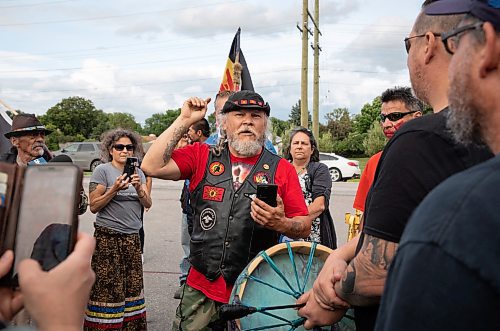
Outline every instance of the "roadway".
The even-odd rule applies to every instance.
[[[175,315],[175,309],[179,301],[172,298],[178,286],[179,268],[179,261],[182,255],[182,250],[180,244],[180,227],[181,213],[179,199],[182,182],[165,181],[154,179],[152,192],[153,206],[145,215],[145,226],[146,238],[144,260],[144,275],[148,325],[149,330],[156,331],[170,329],[172,321]],[[352,204],[358,183],[333,183],[330,210],[334,219],[339,244],[345,243],[347,235],[347,226],[344,222],[344,212],[352,212]],[[94,215],[88,211],[80,217],[80,230],[93,234]],[[84,186],[87,192],[90,177],[84,177]]]

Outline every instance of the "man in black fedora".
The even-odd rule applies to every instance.
[[[4,134],[4,136],[10,140],[13,146],[10,151],[0,156],[0,161],[11,163],[16,163],[21,166],[25,166],[32,163],[45,163],[51,159],[52,157],[45,144],[45,135],[49,134],[53,131],[47,129],[36,117],[34,114],[19,114],[14,117],[12,123],[11,131]]]

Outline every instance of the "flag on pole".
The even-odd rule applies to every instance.
[[[246,61],[242,51],[240,48],[240,34],[241,30],[239,27],[233,40],[226,65],[223,75],[219,91],[224,91],[228,90],[232,91],[249,90],[254,91],[253,85]]]

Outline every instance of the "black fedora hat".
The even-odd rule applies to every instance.
[[[32,132],[42,132],[47,135],[53,131],[47,129],[36,117],[34,114],[19,114],[14,117],[12,122],[11,131],[4,134],[6,138],[23,136]]]

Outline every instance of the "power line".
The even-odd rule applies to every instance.
[[[38,3],[28,4],[15,5],[5,6],[1,6],[0,9],[23,8],[21,7],[33,7],[45,5],[61,4],[61,3],[77,1],[79,0],[60,0],[58,1],[42,2]]]
[[[0,24],[0,27],[19,26],[39,25],[56,24],[87,21],[104,20],[127,17],[148,15],[162,13],[180,11],[192,9],[196,8],[200,8],[223,4],[235,3],[245,1],[243,0],[234,0],[232,1],[226,1],[215,3],[211,3],[194,6],[186,7],[171,9],[166,9],[154,11],[140,12],[124,14],[117,15],[113,15],[97,17],[82,18],[78,19],[71,19],[48,21],[30,22],[24,23],[20,23]]]

